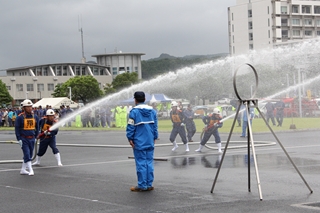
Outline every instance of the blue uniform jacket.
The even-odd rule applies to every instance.
[[[15,131],[16,137],[18,141],[21,140],[22,135],[25,136],[34,136],[35,138],[38,136],[39,128],[39,120],[37,115],[28,114],[24,114],[24,113],[20,115],[16,118],[15,125]],[[25,130],[24,126],[25,124],[24,120],[26,119],[23,117],[30,118],[34,118],[35,122],[36,123],[31,125],[34,125],[34,129],[30,130]]]
[[[143,150],[155,147],[154,146],[154,142],[158,137],[158,123],[157,118],[156,111],[151,108],[153,107],[143,104],[139,104],[131,110],[129,114],[129,119],[128,124],[126,130],[126,135],[128,140],[132,140],[134,144],[134,148],[138,150]]]

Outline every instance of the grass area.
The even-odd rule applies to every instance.
[[[275,131],[283,131],[290,130],[290,127],[293,123],[296,127],[296,130],[320,129],[320,118],[284,118],[282,127],[272,126],[271,122],[270,120],[271,128]],[[59,130],[67,130],[86,131],[90,131],[94,130],[99,131],[108,131],[113,130],[124,131],[126,128],[110,128],[94,127],[96,128],[86,127],[87,128],[71,126],[73,127],[60,127]],[[252,127],[254,132],[269,132],[269,130],[262,118],[257,118],[253,120]],[[159,120],[159,132],[170,132],[172,128],[171,120]],[[228,133],[232,127],[233,118],[225,121],[223,127],[219,129],[219,132],[224,133]],[[197,128],[197,132],[202,132],[204,125],[201,119],[195,119],[195,123]],[[235,133],[239,133],[243,130],[241,127],[237,127],[237,121],[235,127],[233,131]],[[10,130],[14,131],[14,127],[0,127],[0,131],[3,130]]]

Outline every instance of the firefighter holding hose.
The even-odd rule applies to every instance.
[[[56,146],[56,134],[58,133],[58,129],[50,130],[50,129],[57,121],[55,118],[55,114],[53,110],[49,108],[46,112],[46,116],[41,119],[39,123],[39,125],[40,133],[38,137],[40,140],[40,145],[39,150],[36,157],[36,161],[31,165],[40,165],[40,161],[42,156],[46,153],[48,146],[50,146],[59,166],[63,166],[61,162],[61,159],[59,151]]]
[[[213,111],[213,113],[203,117],[202,119],[205,125],[206,125],[204,131],[205,131],[203,137],[197,150],[194,151],[199,152],[201,152],[202,149],[210,138],[212,134],[215,138],[215,142],[217,145],[219,154],[220,153],[222,153],[221,148],[221,141],[220,136],[218,130],[219,127],[220,129],[223,125],[223,123],[219,121],[222,119],[222,118],[220,114],[220,110],[217,108],[216,107]]]
[[[20,173],[22,175],[28,175],[32,176],[34,175],[34,171],[33,171],[31,162],[33,154],[34,147],[38,133],[39,122],[39,120],[36,114],[35,116],[32,111],[32,106],[33,104],[31,100],[27,99],[21,103],[24,112],[19,115],[16,119],[15,126],[15,130],[16,138],[23,152],[23,160],[22,167]]]

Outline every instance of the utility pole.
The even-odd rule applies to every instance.
[[[80,15],[80,22],[79,20],[79,16],[78,19],[78,26],[80,34],[81,32],[81,37],[82,51],[82,57],[81,62],[84,63],[86,62],[86,59],[84,53],[84,48],[83,35],[82,22],[82,18]]]

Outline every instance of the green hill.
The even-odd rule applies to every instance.
[[[157,58],[150,59],[148,60],[144,60],[141,62],[142,68],[142,78],[145,79],[150,79],[170,71],[174,71],[181,68],[191,66],[195,64],[204,63],[208,61],[220,59],[219,58],[227,57],[225,56],[229,55],[225,53],[208,55],[191,55],[182,57],[178,57],[172,56],[168,54],[163,53]]]

